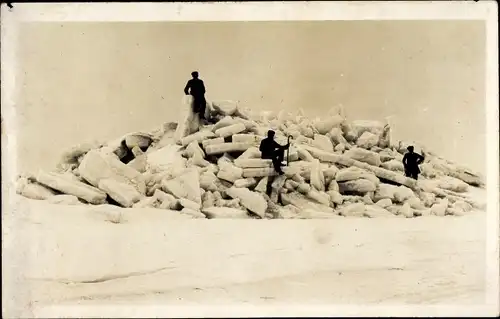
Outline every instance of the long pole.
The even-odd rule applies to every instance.
[[[290,147],[289,142],[290,144],[290,136],[288,136],[287,141],[288,146],[289,144],[287,151],[287,167],[289,164],[289,159]]]

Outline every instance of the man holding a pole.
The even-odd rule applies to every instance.
[[[281,145],[277,143],[274,139],[275,133],[273,130],[269,130],[267,138],[263,139],[261,142],[259,150],[261,151],[261,159],[271,159],[275,170],[281,175],[284,173],[281,168],[284,157],[284,150],[289,148],[290,144],[289,142],[285,145]]]

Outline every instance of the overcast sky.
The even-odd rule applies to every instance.
[[[417,140],[446,157],[485,173],[485,27],[482,22],[468,21],[320,21],[314,22],[226,22],[182,23],[166,22],[144,23],[47,23],[27,24],[21,28],[18,57],[20,66],[19,133],[19,163],[22,169],[51,168],[64,148],[95,138],[107,140],[128,132],[156,127],[167,121],[176,120],[183,95],[182,91],[191,71],[198,70],[207,87],[207,99],[232,99],[255,109],[288,110],[294,111],[301,107],[311,116],[323,115],[331,106],[343,104],[349,119],[380,119],[394,114],[393,125],[396,138]]]

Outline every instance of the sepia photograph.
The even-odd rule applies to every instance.
[[[499,315],[498,126],[498,8],[494,1],[432,2],[293,2],[244,3],[2,4],[2,313],[5,318],[335,316],[495,316]]]

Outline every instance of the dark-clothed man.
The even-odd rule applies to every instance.
[[[284,150],[289,148],[290,144],[283,145],[283,146],[279,144],[274,140],[275,132],[269,129],[267,138],[263,139],[261,142],[259,150],[261,151],[261,159],[271,159],[275,170],[281,175],[284,173],[281,168],[284,157]]]
[[[199,75],[197,71],[191,72],[192,78],[187,83],[184,90],[184,94],[193,96],[193,112],[199,114],[200,119],[204,119],[205,112],[206,106],[205,94],[206,90],[205,89],[204,83],[200,78],[199,80]]]
[[[403,163],[405,171],[405,175],[414,179],[417,180],[420,173],[419,165],[424,161],[424,157],[423,156],[419,154],[414,152],[414,147],[412,146],[408,146],[407,148],[408,152],[404,155],[403,159]]]

